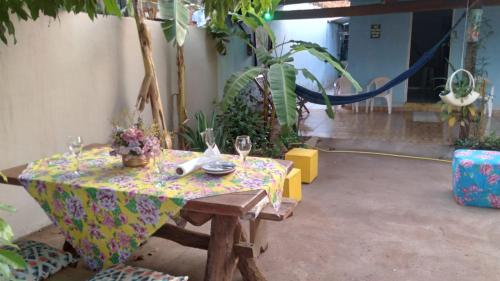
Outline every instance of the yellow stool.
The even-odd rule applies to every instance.
[[[293,161],[294,167],[300,169],[301,171],[302,182],[306,183],[310,183],[317,177],[318,173],[318,150],[299,148],[295,148],[285,153],[285,159],[288,160]]]
[[[294,200],[298,202],[301,201],[302,197],[301,180],[301,173],[300,169],[294,168],[293,168],[291,172],[286,176],[285,183],[283,191],[283,196]]]

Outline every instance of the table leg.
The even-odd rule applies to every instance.
[[[63,245],[63,251],[71,253],[76,260],[79,256],[77,252],[74,248],[69,242],[65,241]],[[78,263],[77,261],[76,263],[69,265],[72,267],[76,267]]]
[[[237,217],[216,215],[212,218],[210,240],[208,249],[206,269],[205,272],[205,281],[232,281],[234,271],[236,267],[238,259],[233,250],[234,243],[238,241],[241,234],[241,226],[239,229],[237,226],[239,222]]]

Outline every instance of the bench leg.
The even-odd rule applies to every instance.
[[[241,228],[238,228],[239,222],[237,217],[216,215],[212,218],[210,240],[208,248],[206,269],[205,272],[205,281],[233,281],[233,274],[238,261],[233,249],[234,244],[237,243],[240,236]]]
[[[268,281],[260,271],[256,263],[256,259],[254,258],[248,258],[240,257],[238,261],[238,268],[241,274],[244,281]],[[242,226],[238,223],[237,227],[241,230],[236,232],[240,232],[240,242],[244,242],[248,241],[246,236],[244,232],[242,231],[241,231]]]
[[[252,243],[257,246],[260,252],[260,253],[264,253],[268,248],[267,231],[267,222],[263,220],[259,219],[254,219],[256,220],[250,220],[249,223],[250,243]]]

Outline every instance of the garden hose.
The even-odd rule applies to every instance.
[[[388,153],[374,152],[366,151],[344,150],[328,150],[305,144],[305,146],[324,152],[329,153],[355,154],[367,155],[382,156],[401,158],[420,160],[432,161],[445,163],[449,164],[453,162],[450,160],[434,158],[426,157],[413,156]]]

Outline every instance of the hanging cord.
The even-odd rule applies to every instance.
[[[324,152],[329,153],[352,154],[368,155],[377,156],[382,156],[408,159],[419,160],[431,161],[444,163],[451,164],[452,162],[451,160],[441,159],[428,157],[424,157],[405,155],[388,153],[374,152],[367,151],[345,150],[328,150],[319,148],[315,146],[304,144],[306,147],[318,150]]]
[[[469,0],[467,0],[467,4],[465,14],[465,22],[463,38],[462,46],[461,61],[461,66],[462,70],[464,68],[465,52],[466,52],[467,32],[469,16]]]

